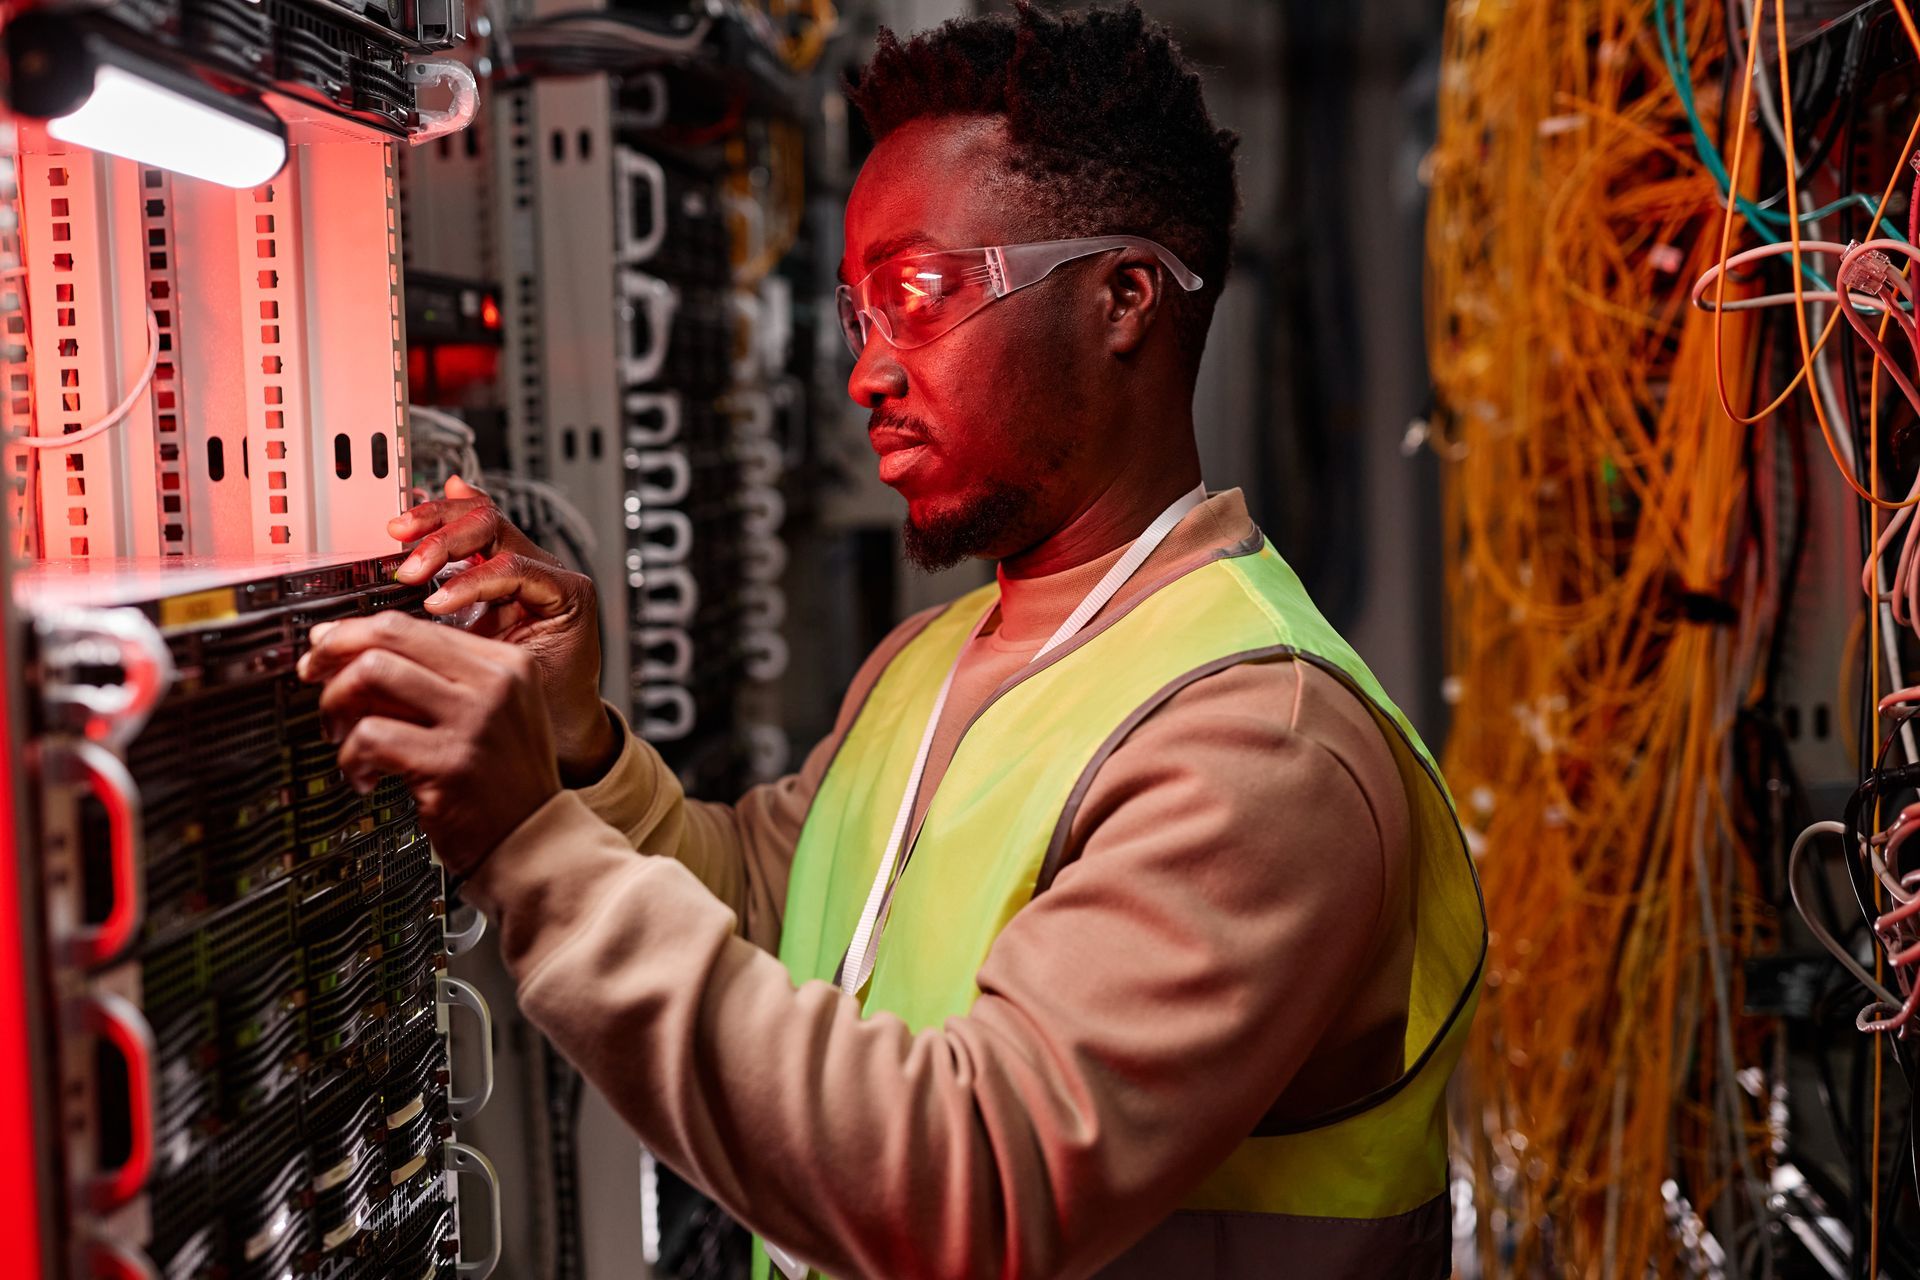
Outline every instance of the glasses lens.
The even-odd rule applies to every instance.
[[[864,325],[848,286],[842,285],[837,288],[838,312],[842,332],[850,350],[857,360],[861,355],[865,344]]]
[[[992,300],[985,255],[944,252],[892,260],[876,269],[867,287],[889,323],[889,341],[906,349],[933,341]]]

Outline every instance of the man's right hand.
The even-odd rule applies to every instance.
[[[417,542],[396,575],[408,585],[428,582],[448,564],[469,558],[482,561],[446,581],[424,604],[429,614],[448,616],[481,601],[490,606],[470,631],[521,646],[535,658],[551,719],[560,774],[569,785],[580,785],[602,776],[622,746],[602,705],[599,690],[601,656],[596,597],[591,578],[568,570],[509,522],[486,494],[456,477],[448,478],[445,500],[420,504],[390,521],[387,532],[401,542]]]

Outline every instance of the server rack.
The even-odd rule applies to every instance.
[[[485,1268],[442,1249],[454,1232],[446,1171],[477,1170],[498,1196],[483,1156],[453,1141],[453,1126],[486,1102],[488,1071],[469,1094],[454,1091],[444,1040],[450,1008],[486,1011],[469,987],[445,975],[444,889],[404,786],[392,778],[364,797],[341,774],[319,724],[317,691],[292,675],[314,623],[386,609],[418,610],[425,591],[391,582],[398,557],[288,569],[204,568],[189,559],[105,576],[48,565],[25,573],[15,592],[29,621],[27,667],[39,692],[28,723],[41,781],[32,819],[51,936],[58,940],[52,988],[60,1007],[78,1012],[57,1060],[65,1166],[86,1194],[71,1207],[93,1264],[109,1256],[136,1275],[453,1277]]]
[[[33,1280],[91,1277],[485,1277],[499,1256],[498,1183],[485,1156],[456,1138],[491,1091],[491,1029],[484,1000],[444,969],[474,931],[448,928],[441,878],[403,787],[392,780],[364,798],[344,782],[318,724],[315,694],[290,674],[315,621],[393,607],[417,612],[421,593],[395,584],[384,522],[406,502],[410,473],[397,173],[400,151],[471,117],[473,78],[456,62],[422,56],[460,38],[458,0],[274,0],[266,5],[130,0],[80,11],[0,9],[0,36],[14,62],[0,147],[0,494],[0,651],[7,669],[0,743],[0,1189],[10,1207],[0,1272]],[[21,54],[29,35],[45,48],[100,47],[163,81],[272,122],[288,160],[269,182],[239,191],[58,140],[22,69],[60,63]],[[446,106],[427,105],[429,86],[452,88]]]

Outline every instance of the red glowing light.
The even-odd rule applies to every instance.
[[[485,297],[482,304],[481,315],[483,326],[488,329],[499,329],[501,322],[501,314],[500,309],[495,299],[490,295]]]

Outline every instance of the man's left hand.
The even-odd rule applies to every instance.
[[[523,648],[393,612],[317,625],[297,671],[302,680],[325,684],[319,706],[329,739],[339,743],[339,766],[357,789],[367,793],[385,774],[403,777],[414,794],[422,827],[450,872],[467,875],[515,829],[561,789],[551,729],[534,659]]]

